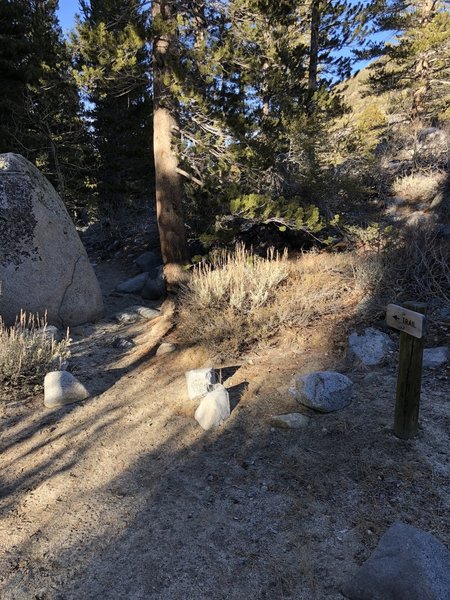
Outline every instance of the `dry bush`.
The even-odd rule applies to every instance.
[[[180,342],[188,345],[197,344],[205,346],[222,359],[235,358],[252,346],[265,342],[286,328],[306,326],[318,317],[344,308],[366,292],[361,289],[366,283],[358,282],[358,264],[362,261],[353,254],[305,254],[297,260],[288,260],[286,254],[281,256],[271,250],[266,260],[253,256],[240,245],[231,253],[223,253],[209,265],[204,265],[196,268],[189,283],[183,289],[180,302],[178,337]]]
[[[433,171],[431,172],[419,172],[399,177],[393,182],[392,189],[394,195],[399,197],[410,203],[429,203],[441,192],[446,181],[446,174],[439,171]]]
[[[383,280],[380,286],[386,290],[391,290],[391,295],[400,298],[407,296],[422,301],[436,301],[450,303],[450,239],[439,236],[434,226],[424,226],[420,227],[409,227],[400,234],[396,243],[386,250],[384,260],[385,264]]]
[[[69,354],[69,343],[68,332],[62,341],[58,342],[47,331],[46,317],[42,318],[22,312],[13,326],[6,327],[0,316],[0,386],[5,387],[12,387],[42,384],[42,379],[46,372],[59,369],[62,363]]]

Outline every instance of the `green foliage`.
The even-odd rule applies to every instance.
[[[268,221],[280,222],[280,231],[284,231],[286,227],[297,230],[306,230],[313,233],[320,232],[325,226],[325,222],[317,206],[309,204],[303,207],[300,203],[300,198],[294,197],[288,201],[282,197],[272,198],[268,196],[256,194],[248,194],[233,199],[230,204],[230,209],[232,214],[263,222]]]
[[[69,55],[56,18],[57,1],[53,0],[20,1],[2,3],[0,7],[0,21],[2,25],[2,34],[0,38],[0,85],[3,91],[0,101],[0,151],[14,151],[22,154],[37,165],[52,182],[70,208],[83,193],[83,163],[87,162],[87,137],[80,113],[80,103],[76,86],[72,75]]]
[[[152,131],[152,102],[150,94],[148,74],[150,68],[146,38],[147,34],[144,15],[137,0],[90,0],[82,3],[83,20],[79,19],[71,42],[76,68],[76,79],[87,101],[86,114],[92,129],[92,139],[96,160],[94,176],[95,188],[101,211],[113,219],[131,206],[137,207],[148,202],[153,184]]]

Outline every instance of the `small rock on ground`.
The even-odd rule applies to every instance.
[[[89,392],[72,374],[66,371],[54,371],[49,373],[45,376],[44,383],[44,405],[50,408],[57,407],[83,400],[89,397]]]
[[[150,320],[160,316],[160,312],[155,309],[148,308],[144,306],[135,305],[128,308],[115,314],[114,317],[115,320],[122,324],[130,324],[135,322],[141,319],[146,319]]]
[[[344,586],[343,594],[351,600],[450,600],[450,552],[443,544],[430,534],[414,527],[399,522],[393,524],[382,537],[377,547],[371,556],[358,570],[351,580]]]
[[[335,411],[343,408],[350,404],[353,383],[349,378],[342,374],[330,371],[319,371],[303,376],[297,376],[295,379],[295,387],[290,389],[293,395],[301,404],[318,411],[327,413]]]
[[[348,339],[348,354],[351,359],[359,359],[364,365],[371,366],[379,365],[385,359],[389,353],[394,350],[395,344],[388,335],[373,328],[368,327],[360,336],[355,332],[350,335]]]
[[[164,296],[166,289],[164,280],[162,277],[158,277],[154,279],[148,278],[145,283],[142,289],[141,294],[144,299],[151,300],[158,300]]]
[[[139,293],[143,288],[149,276],[148,273],[142,273],[135,276],[117,285],[116,290],[120,292],[127,293]]]
[[[310,421],[310,418],[300,413],[290,413],[288,414],[276,415],[271,418],[271,425],[275,427],[289,429],[301,429],[309,425]]]
[[[450,358],[450,352],[448,347],[442,346],[443,347],[430,348],[424,350],[423,359],[423,368],[436,368],[441,366],[448,362]]]
[[[156,253],[152,251],[147,251],[142,254],[135,259],[135,264],[144,272],[150,273],[151,276],[155,276],[159,267],[162,263],[161,257]]]
[[[229,394],[223,385],[217,383],[212,391],[209,391],[202,399],[194,415],[196,420],[203,429],[206,430],[220,426],[230,415],[230,407]]]
[[[176,345],[171,343],[163,342],[158,348],[156,352],[156,356],[159,356],[174,352],[176,349]]]
[[[185,372],[185,375],[189,400],[194,400],[204,396],[207,392],[212,390],[213,386],[217,380],[215,371],[211,368],[204,368],[200,369],[196,369]]]

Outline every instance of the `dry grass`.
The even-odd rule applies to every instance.
[[[428,203],[432,201],[443,188],[446,180],[446,174],[439,171],[434,171],[430,172],[419,172],[402,176],[397,178],[392,185],[392,190],[395,195],[412,204]]]
[[[363,269],[364,260],[352,254],[305,254],[297,260],[288,260],[287,255],[280,255],[271,251],[266,260],[253,256],[240,245],[231,253],[223,253],[210,264],[196,267],[189,283],[183,288],[179,314],[178,341],[188,345],[199,344],[205,346],[219,358],[224,359],[235,358],[251,347],[268,341],[283,330],[304,327],[319,317],[350,306],[367,293],[372,282],[367,281],[372,275]]]
[[[13,327],[6,327],[0,316],[0,384],[4,390],[19,387],[23,388],[34,385],[41,386],[46,372],[59,369],[62,362],[69,354],[69,342],[68,333],[62,341],[58,342],[48,333],[46,319],[31,315],[22,312]]]

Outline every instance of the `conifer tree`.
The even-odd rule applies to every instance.
[[[52,182],[71,208],[78,204],[83,185],[82,165],[86,148],[85,129],[80,116],[80,105],[76,85],[72,76],[69,55],[60,30],[56,14],[57,0],[17,0],[1,4],[0,10],[1,26],[5,34],[0,35],[0,65],[0,84],[5,91],[0,102],[1,150],[19,152],[35,163]]]
[[[448,104],[450,96],[448,82],[450,78],[450,2],[446,0],[411,0],[401,3],[397,0],[385,0],[373,6],[374,28],[377,32],[392,31],[396,33],[394,39],[380,45],[374,45],[371,49],[370,57],[382,57],[373,64],[370,82],[372,91],[380,93],[387,91],[407,91],[409,99],[409,113],[407,117],[416,122],[419,127],[432,122],[437,118],[449,118]]]
[[[96,186],[101,210],[112,217],[118,211],[148,204],[153,180],[152,147],[152,104],[149,86],[149,53],[146,44],[146,17],[141,10],[139,0],[81,0],[82,17],[78,20],[72,43],[77,70],[77,79],[84,93],[87,109],[87,115],[93,134],[93,141],[97,158],[97,168],[95,174]]]
[[[5,1],[0,4],[0,87],[2,91],[0,97],[0,152],[9,152],[17,150],[18,144],[21,137],[20,122],[23,116],[27,83],[30,77],[30,64],[32,57],[32,45],[29,35],[31,24],[29,6],[26,0]]]

